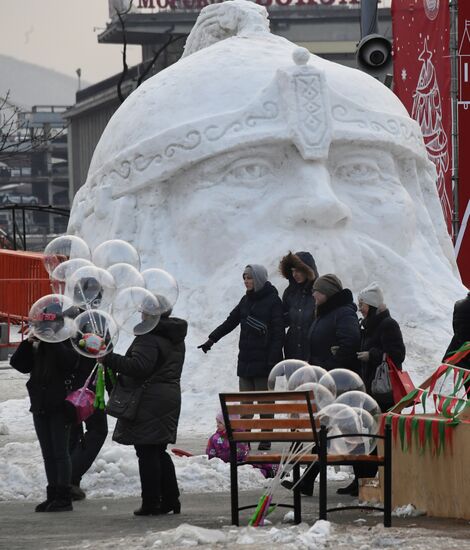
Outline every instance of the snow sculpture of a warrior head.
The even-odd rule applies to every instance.
[[[449,316],[452,302],[463,292],[435,186],[435,170],[426,153],[420,129],[391,90],[362,72],[326,61],[269,32],[266,8],[244,0],[232,0],[204,7],[187,42],[182,59],[145,82],[121,106],[110,121],[94,153],[87,180],[74,199],[69,231],[83,236],[92,247],[109,238],[123,238],[138,247],[146,264],[166,266],[187,289],[192,288],[190,305],[220,314],[213,306],[218,300],[239,295],[234,283],[248,261],[264,264],[274,273],[279,258],[290,249],[310,250],[316,259],[321,273],[334,272],[356,292],[373,280],[380,281],[400,320],[424,334],[427,328],[419,324],[430,318],[450,328]],[[206,316],[204,326],[212,325]]]

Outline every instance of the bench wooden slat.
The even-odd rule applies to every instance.
[[[233,432],[232,441],[252,442],[265,441],[281,442],[286,441],[305,441],[314,442],[315,434],[311,431],[304,431],[300,432],[296,431],[277,431],[275,432]]]
[[[277,402],[279,400],[286,401],[304,401],[309,398],[312,400],[313,396],[313,391],[293,391],[279,392],[263,391],[261,392],[248,392],[226,393],[219,394],[225,401],[229,405],[234,402],[239,402],[243,399],[250,401],[273,401],[273,393]]]
[[[263,429],[302,429],[300,428],[312,429],[310,418],[275,418],[273,419],[232,419],[231,422],[232,429],[237,430],[244,429],[242,430]]]
[[[227,410],[230,415],[275,414],[290,414],[295,413],[308,415],[309,413],[308,408],[306,403],[297,402],[299,403],[265,403],[261,404],[257,403],[253,404],[249,403],[239,404],[233,404],[227,405]]]
[[[268,454],[251,454],[247,456],[243,462],[244,463],[252,464],[257,463],[272,463],[277,464],[281,461],[282,455],[277,453],[272,453]],[[300,463],[307,463],[314,462],[318,460],[318,454],[305,454],[300,458]]]

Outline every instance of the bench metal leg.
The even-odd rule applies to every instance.
[[[232,525],[239,526],[239,514],[238,491],[238,475],[237,462],[236,451],[231,448],[230,469],[230,479],[231,501],[231,509]]]
[[[326,447],[327,443],[326,436],[326,429],[323,425],[320,430],[319,460],[319,469],[320,467],[319,476],[319,519],[326,520],[327,518],[327,451]]]
[[[391,426],[386,424],[385,429],[384,454],[385,458],[384,471],[384,527],[392,527],[392,514],[391,516],[392,508],[392,456],[391,433]]]
[[[301,524],[301,499],[300,486],[298,485],[293,489],[294,511],[294,520],[295,524]],[[295,464],[293,468],[293,476],[294,484],[296,484],[300,478],[300,468],[299,464]]]

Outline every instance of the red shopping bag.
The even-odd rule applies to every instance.
[[[415,387],[408,372],[398,369],[392,360],[388,355],[387,358],[387,362],[389,366],[389,372],[393,393],[393,398],[395,403],[397,403],[404,397],[414,389]]]

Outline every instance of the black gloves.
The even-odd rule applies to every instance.
[[[200,349],[205,353],[206,353],[210,350],[214,343],[214,342],[209,339],[206,342],[199,346],[198,345],[198,349]]]

